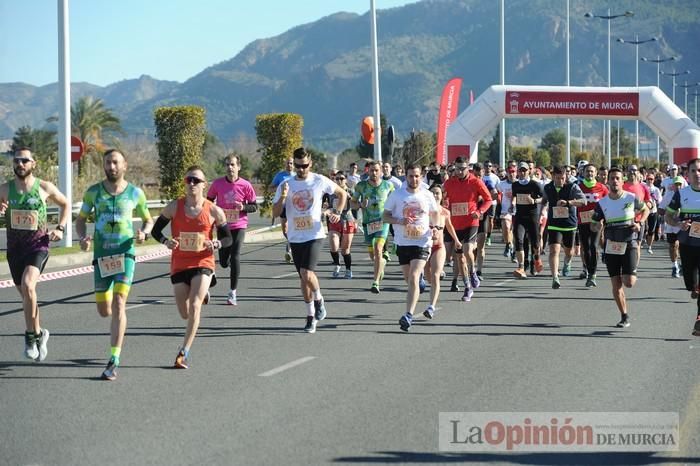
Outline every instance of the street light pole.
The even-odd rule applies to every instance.
[[[686,75],[691,73],[690,70],[686,70],[682,72],[675,72],[675,68],[673,73],[672,73],[661,71],[660,70],[660,75],[669,76],[673,77],[672,78],[672,87],[673,85],[672,94],[672,100],[675,105],[676,78],[677,76]]]
[[[626,11],[624,14],[612,15],[610,9],[608,9],[608,15],[596,15],[591,12],[585,13],[584,17],[589,18],[597,18],[607,20],[608,24],[608,67],[607,71],[608,87],[611,87],[611,20],[622,17],[630,17],[635,14],[631,11]],[[607,131],[608,129],[607,140],[608,166],[611,166],[611,120],[607,119]]]
[[[699,82],[688,84],[686,80],[685,83],[682,85],[679,84],[678,87],[683,87],[685,90],[684,107],[684,111],[687,115],[688,113],[688,88],[700,86],[700,82]]]
[[[641,61],[652,63],[656,63],[657,67],[657,74],[656,72],[657,80],[657,88],[660,88],[660,77],[661,73],[660,68],[660,64],[664,62],[675,61],[679,58],[675,56],[661,58],[658,54],[656,59],[651,59],[644,57],[641,58]],[[661,163],[660,162],[660,137],[657,135],[656,149],[657,153],[657,164]]]
[[[694,97],[694,120],[697,125],[698,121],[698,107],[697,109],[698,101],[698,96],[700,96],[700,93],[696,93],[698,92],[690,94]]]
[[[640,41],[638,34],[635,34],[635,41],[627,41],[621,38],[618,38],[617,41],[624,44],[627,43],[635,46],[635,85],[638,89],[639,85],[639,45],[644,43],[655,42],[658,40],[655,36],[648,39]],[[635,121],[635,156],[638,160],[639,156],[639,121],[637,118]]]
[[[505,23],[504,18],[505,14],[504,9],[505,9],[504,0],[500,0],[499,8],[500,18],[500,61],[499,65],[500,83],[503,87],[505,84],[505,59],[504,55],[505,41],[505,31],[504,33]],[[506,125],[505,118],[502,118],[499,134],[499,163],[500,167],[505,167],[506,160],[506,148],[505,127]],[[478,155],[478,144],[476,150]]]
[[[372,89],[373,99],[374,121],[374,160],[382,162],[381,143],[381,132],[380,107],[379,84],[378,57],[376,14],[375,0],[370,0],[371,32],[372,62]]]

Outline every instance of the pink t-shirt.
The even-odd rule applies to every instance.
[[[216,205],[223,209],[227,217],[228,225],[229,229],[245,229],[248,225],[248,219],[247,212],[241,209],[234,209],[235,203],[246,203],[256,202],[256,194],[250,182],[244,179],[239,178],[233,182],[228,181],[225,176],[213,181],[207,194],[208,199],[215,199]]]

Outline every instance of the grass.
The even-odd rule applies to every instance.
[[[70,254],[74,254],[83,252],[78,245],[70,247],[50,247],[50,256],[57,256]],[[152,238],[141,244],[137,244],[136,246],[137,250],[139,247],[155,245],[160,244]],[[6,251],[0,251],[0,262],[7,261],[7,256]]]

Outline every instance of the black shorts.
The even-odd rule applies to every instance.
[[[178,272],[170,276],[172,284],[183,283],[189,286],[191,285],[191,280],[198,275],[205,275],[210,276],[214,274],[214,270],[207,268],[193,268]],[[214,276],[210,285],[211,287],[215,286],[216,282],[216,277]]]
[[[666,233],[666,240],[668,244],[673,244],[678,241],[678,234],[676,233]]]
[[[492,204],[486,212],[485,211],[484,217],[494,217],[496,212],[495,213],[496,209],[492,202]]]
[[[637,275],[638,252],[637,241],[628,241],[625,254],[621,255],[609,254],[608,252],[605,256],[608,273],[611,278],[622,275]]]
[[[454,241],[452,237],[446,229],[443,229],[443,242],[446,243],[451,243]]]
[[[576,235],[576,230],[570,231],[547,230],[548,240],[548,244],[560,244],[569,249],[573,247],[574,243],[574,238]]]
[[[457,237],[461,243],[475,243],[478,231],[478,226],[472,226],[465,229],[458,230],[456,231]]]
[[[488,221],[488,217],[487,216],[483,216],[479,222],[478,228],[477,230],[477,234],[481,234],[485,233],[485,231],[486,225]]]
[[[302,268],[310,271],[314,271],[318,261],[323,241],[323,239],[318,239],[300,243],[290,243],[291,251],[293,259],[297,272],[299,272]]]
[[[412,260],[422,260],[427,261],[430,255],[431,247],[409,246],[401,246],[397,245],[397,254],[399,261],[399,265],[409,265]]]
[[[40,273],[43,272],[49,256],[49,250],[40,250],[17,256],[8,252],[7,257],[8,263],[13,281],[16,286],[20,286],[22,281],[22,277],[27,266],[33,266],[39,269]]]

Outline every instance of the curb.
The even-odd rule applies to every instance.
[[[93,256],[93,252],[81,252],[77,253],[57,256],[50,256],[44,273],[60,270],[66,268],[92,265]],[[279,225],[265,227],[254,230],[246,231],[244,244],[271,241],[281,241],[284,237]],[[136,252],[137,259],[144,257],[142,260],[149,260],[158,257],[158,254],[163,252],[164,245],[149,245],[145,246],[137,247]],[[8,262],[0,262],[0,279],[9,279],[11,278]]]

